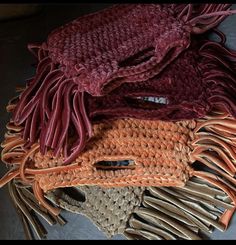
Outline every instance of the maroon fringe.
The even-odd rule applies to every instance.
[[[48,149],[52,149],[55,156],[57,156],[63,151],[65,158],[65,164],[66,164],[74,160],[79,153],[84,148],[87,138],[91,136],[91,128],[84,104],[84,93],[78,91],[77,86],[71,79],[66,77],[63,71],[56,65],[52,61],[48,56],[47,52],[41,47],[36,45],[30,45],[29,48],[32,53],[37,57],[39,62],[37,68],[35,77],[28,81],[26,89],[19,95],[19,100],[13,113],[13,120],[16,125],[24,125],[23,138],[27,143],[24,147],[29,147],[39,139],[40,145],[40,151],[44,154]],[[69,144],[68,141],[69,133],[73,134],[73,138],[76,144]]]
[[[210,95],[208,99],[209,103],[212,107],[217,104],[225,107],[230,114],[234,117],[236,117],[236,100],[235,96],[236,90],[236,52],[232,50],[226,48],[221,44],[224,40],[223,38],[220,43],[210,41],[206,41],[199,50],[199,54],[203,57],[203,61],[200,66],[200,70],[202,73],[204,81],[210,89]]]

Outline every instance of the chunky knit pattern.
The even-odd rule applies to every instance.
[[[7,125],[9,131],[3,144],[2,160],[8,164],[13,164],[17,167],[9,172],[1,181],[2,185],[18,175],[26,182],[34,178],[41,188],[45,191],[55,188],[62,187],[80,185],[96,185],[109,187],[122,186],[183,186],[189,178],[194,175],[204,178],[223,189],[234,199],[234,195],[231,190],[236,183],[234,176],[236,172],[235,160],[236,158],[233,139],[234,135],[235,120],[226,112],[221,108],[216,109],[204,119],[197,121],[192,120],[188,121],[171,122],[130,119],[119,119],[114,121],[102,122],[98,123],[93,126],[93,131],[94,135],[84,151],[70,164],[64,165],[63,156],[57,158],[50,152],[43,156],[39,151],[39,144],[37,143],[29,147],[25,145],[21,138],[21,134],[22,128],[15,126],[12,122]],[[198,165],[201,163],[214,171],[217,176],[217,182],[215,175],[194,170],[190,165],[198,160]],[[130,160],[129,164],[125,166],[104,165],[103,161],[120,161],[123,160]],[[74,141],[72,137],[68,144],[73,144]]]
[[[118,5],[94,14],[82,17],[52,32],[48,38],[44,48],[49,50],[49,56],[56,62],[64,66],[65,72],[74,77],[74,81],[78,84],[79,91],[86,91],[94,95],[100,95],[103,91],[103,87],[112,81],[112,87],[116,87],[125,82],[144,80],[156,74],[183,50],[189,45],[189,33],[183,23],[174,16],[174,13],[168,5],[150,4]],[[170,53],[165,63],[164,59],[168,52]]]
[[[165,239],[169,240],[176,239],[201,239],[201,231],[210,232],[215,228],[221,231],[225,230],[230,219],[230,215],[225,218],[224,210],[228,210],[232,213],[235,207],[231,202],[226,193],[198,178],[192,178],[185,186],[180,188],[174,187],[158,187],[160,188],[150,187],[145,188],[139,187],[103,188],[96,186],[85,186],[56,189],[45,194],[47,201],[56,206],[73,213],[85,215],[102,231],[110,238],[114,235],[119,234],[123,234],[129,239]],[[67,222],[60,216],[56,216],[43,207],[37,200],[33,194],[31,185],[15,179],[8,183],[9,194],[18,214],[23,226],[26,238],[31,240],[36,238],[41,239],[46,238],[47,232],[44,222],[53,225],[57,223],[63,225]],[[43,219],[37,219],[38,214]]]
[[[31,224],[40,238],[45,236],[29,212],[30,208],[51,223],[57,220],[60,209],[50,205],[45,196],[49,191],[62,187],[85,186],[96,186],[97,193],[104,197],[103,202],[95,197],[88,187],[82,187],[87,195],[93,197],[83,204],[75,202],[84,213],[96,221],[97,225],[110,235],[123,232],[129,237],[160,238],[161,236],[198,239],[198,229],[207,231],[210,225],[221,230],[226,228],[235,209],[236,201],[236,187],[235,119],[235,67],[236,53],[223,48],[224,39],[219,44],[203,40],[198,44],[191,41],[192,35],[203,33],[219,24],[225,16],[236,12],[229,10],[229,4],[195,5],[125,4],[115,6],[97,13],[82,17],[53,31],[42,45],[28,45],[38,61],[36,75],[27,84],[18,98],[13,99],[7,107],[13,114],[12,121],[7,125],[8,131],[3,142],[2,161],[12,168],[0,181],[0,187],[9,182],[10,193],[27,228]],[[198,190],[188,189],[187,182],[195,176],[222,190],[212,191],[216,196],[228,201],[223,212],[208,206],[198,205],[199,214],[189,207],[189,196],[178,196],[172,197],[179,186],[192,194]],[[166,215],[165,208],[184,223],[192,227],[188,229]],[[165,222],[165,228],[172,224],[171,233],[165,233],[159,226]],[[20,190],[22,183],[28,187],[34,194]],[[177,210],[165,200],[174,200],[175,204],[183,210]],[[209,208],[213,212],[207,215],[204,208]],[[166,121],[149,121],[145,119],[163,119]],[[171,187],[165,190],[151,187]],[[150,225],[155,215],[155,227]],[[126,164],[113,164],[123,160]],[[27,201],[28,194],[32,202]],[[91,119],[96,123],[91,126]],[[214,216],[214,211],[221,214]],[[114,204],[115,209],[109,209]],[[187,213],[195,214],[190,217]],[[165,122],[181,120],[177,122]]]
[[[49,36],[46,43],[43,44],[43,49],[48,50],[49,54],[53,61],[62,65],[66,74],[70,77],[72,76],[80,91],[85,91],[93,95],[100,95],[105,92],[107,92],[125,82],[132,82],[143,81],[157,74],[182,51],[187,48],[190,42],[190,34],[193,28],[189,19],[194,16],[201,15],[201,7],[198,11],[196,6],[193,6],[192,15],[184,18],[179,18],[179,10],[174,6],[167,4],[120,4],[96,13],[81,17],[64,26],[53,31]],[[228,9],[229,5],[222,5],[217,9],[221,10]],[[217,12],[213,5],[209,12]],[[186,8],[191,7],[186,4]]]
[[[192,133],[191,131],[197,124],[193,121],[171,123],[130,119],[122,119],[109,123],[101,123],[94,125],[93,130],[94,135],[84,152],[82,152],[72,164],[78,168],[57,174],[57,172],[49,174],[35,176],[39,181],[40,186],[46,191],[58,187],[87,184],[111,187],[116,186],[148,186],[152,185],[157,186],[183,186],[191,174],[191,170],[189,166],[189,153],[192,151],[190,146]],[[63,166],[63,158],[55,158],[48,152],[45,156],[39,152],[34,155],[35,168],[51,168],[59,166]],[[132,160],[134,163],[127,166],[113,167],[100,166],[99,162],[107,160],[111,161]]]

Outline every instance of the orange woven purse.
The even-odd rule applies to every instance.
[[[15,177],[33,185],[35,195],[39,202],[53,213],[58,214],[60,210],[51,208],[43,198],[43,193],[56,188],[81,185],[97,185],[103,187],[142,186],[171,186],[180,187],[185,185],[189,178],[197,176],[225,191],[233,203],[235,203],[235,187],[236,181],[234,177],[235,173],[235,131],[236,121],[219,107],[207,117],[200,120],[196,120],[176,122],[149,121],[132,119],[121,119],[109,122],[101,122],[93,126],[94,136],[84,151],[79,155],[75,161],[68,165],[63,165],[63,157],[55,158],[49,152],[43,156],[39,151],[39,144],[35,143],[30,149],[26,149],[20,136],[21,128],[11,123],[7,124],[8,132],[3,143],[2,160],[6,163],[14,166],[1,180],[0,187]],[[106,164],[106,161],[120,161],[129,159],[129,164],[125,166],[113,166],[113,164]],[[224,222],[228,224],[232,209],[223,216]],[[203,169],[196,169],[204,165]],[[13,107],[9,105],[8,109]]]

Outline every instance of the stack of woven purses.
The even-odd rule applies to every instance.
[[[236,57],[236,52],[225,47],[225,35],[215,27],[229,15],[236,13],[229,4],[119,4],[99,12],[83,16],[51,32],[44,44],[29,44],[29,49],[37,58],[37,67],[35,76],[27,81],[26,87],[17,89],[18,95],[9,102],[6,110],[12,114],[2,146],[2,160],[10,169],[0,181],[0,186],[8,184],[10,195],[22,221],[27,239],[45,238],[47,232],[38,217],[42,217],[50,224],[66,224],[59,214],[62,209],[75,213],[84,214],[94,222],[109,238],[116,234],[123,234],[129,239],[202,239],[215,228],[223,232],[227,229],[236,207]],[[220,42],[209,41],[206,36],[212,31],[219,36]]]

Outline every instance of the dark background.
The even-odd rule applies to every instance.
[[[34,74],[34,69],[31,65],[34,61],[33,57],[27,49],[27,44],[31,42],[40,42],[44,41],[51,30],[72,20],[79,16],[99,10],[111,5],[112,4],[89,4],[45,4],[41,6],[39,11],[35,14],[30,16],[25,16],[20,18],[8,19],[3,15],[4,6],[0,4],[0,119],[0,141],[2,141],[5,131],[5,126],[10,118],[5,109],[9,99],[15,95],[15,85],[25,85],[25,80]],[[46,225],[46,228],[50,231],[47,239],[106,239],[105,235],[96,228],[91,221],[81,215],[73,215],[69,213],[63,213],[63,216],[68,220],[68,224],[63,227],[57,226],[50,227]],[[0,191],[0,239],[24,239],[23,229],[16,213],[11,203],[7,193],[7,188],[3,187]],[[220,26],[220,29],[226,34],[228,47],[236,49],[236,15],[228,17]],[[211,239],[236,239],[236,217],[234,217],[231,225],[227,231],[223,233],[216,231],[211,235]],[[0,163],[0,177],[6,172],[5,166]],[[113,239],[125,239],[120,235],[113,237]],[[236,10],[236,3],[232,6]]]

